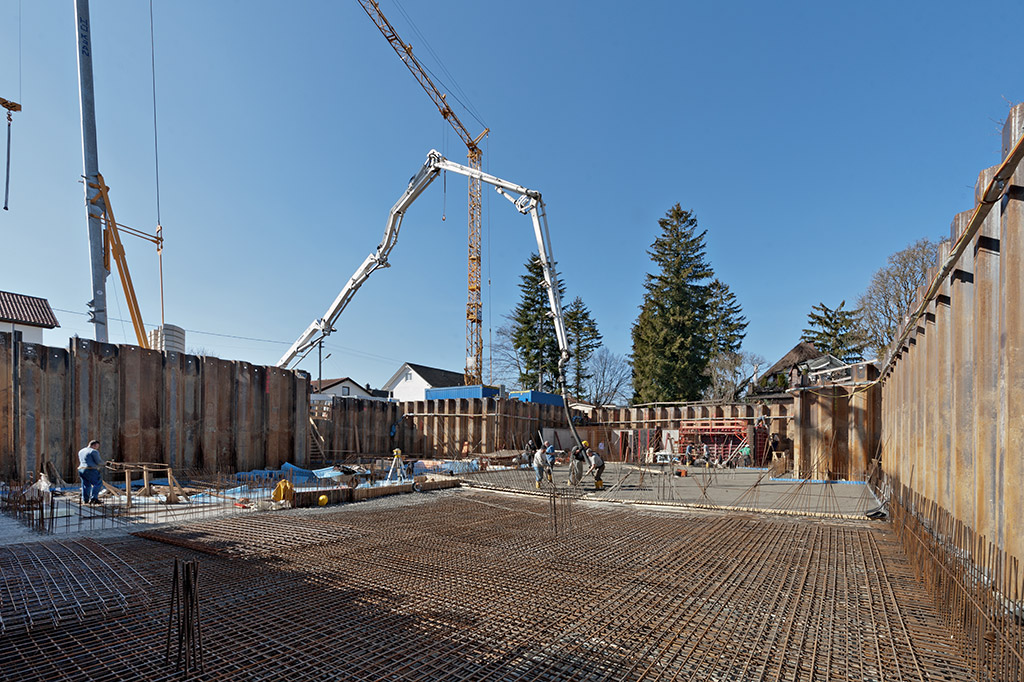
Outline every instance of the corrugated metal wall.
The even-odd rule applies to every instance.
[[[893,361],[883,386],[883,466],[886,473],[1019,559],[1024,561],[1024,525],[1020,522],[1024,503],[1024,310],[1021,305],[1024,288],[1024,170],[1016,170],[1001,201],[993,205],[987,218],[901,347],[892,349]],[[1003,154],[1004,158],[1024,132],[1024,104],[1012,108],[1003,129]],[[954,241],[964,233],[973,211],[964,211],[953,218],[950,235]],[[995,167],[980,172],[976,187],[976,201],[994,175]],[[949,256],[948,244],[940,255],[940,261]],[[915,307],[921,305],[922,290]]]
[[[77,466],[77,451],[92,438],[100,439],[102,456],[128,462],[165,462],[180,470],[194,468],[229,471],[278,466],[286,461],[302,466],[308,463],[307,443],[309,382],[306,373],[171,352],[152,351],[126,345],[103,344],[84,339],[73,339],[68,350],[15,342],[10,333],[0,333],[0,476],[10,478],[31,476],[45,460],[51,460],[65,478],[71,479]]]
[[[798,393],[794,402],[767,405],[735,404],[685,404],[629,408],[600,408],[588,416],[577,412],[579,436],[590,441],[593,448],[604,444],[603,454],[612,461],[638,455],[619,451],[619,432],[640,429],[678,430],[684,426],[695,428],[724,420],[744,420],[748,442],[762,447],[766,442],[765,431],[755,438],[755,425],[760,421],[785,444],[791,439],[797,475],[807,478],[864,479],[879,451],[880,387],[819,388]],[[495,398],[438,400],[397,403],[338,397],[330,401],[315,401],[310,412],[316,428],[311,433],[310,450],[317,462],[343,461],[363,456],[384,456],[397,447],[410,456],[430,458],[460,457],[464,443],[470,454],[522,449],[542,429],[567,430],[564,408]],[[860,368],[854,381],[869,382],[866,369]],[[562,447],[572,447],[567,438]]]
[[[464,447],[473,454],[520,449],[531,439],[536,441],[539,429],[566,425],[564,408],[505,399],[487,398],[411,401],[400,403],[337,397],[330,401],[315,401],[310,411],[317,429],[311,435],[319,441],[311,444],[311,452],[323,451],[325,461],[340,461],[366,455],[388,455],[395,447],[412,456],[428,458],[451,458],[460,456]]]

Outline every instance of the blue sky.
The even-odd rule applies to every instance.
[[[715,273],[733,289],[750,323],[744,348],[774,361],[796,343],[812,305],[855,301],[887,256],[921,237],[943,237],[955,212],[971,208],[977,173],[999,162],[1000,130],[1010,104],[1024,99],[1024,86],[1012,67],[1012,27],[1021,20],[1021,5],[1002,3],[523,2],[405,1],[401,5],[493,132],[483,145],[486,170],[544,193],[556,257],[570,297],[586,300],[612,352],[627,353],[658,220],[676,201],[697,214]],[[463,163],[464,148],[355,0],[276,2],[257,0],[155,0],[156,69],[166,321],[188,329],[187,347],[226,358],[271,365],[314,318],[320,317],[348,277],[379,242],[388,211],[432,147]],[[45,342],[64,347],[70,335],[93,336],[84,314],[89,284],[72,0],[0,0],[0,96],[22,102],[14,127],[10,212],[0,212],[0,288],[48,298],[62,324]],[[408,211],[390,269],[377,272],[359,292],[325,346],[324,374],[380,385],[406,360],[461,371],[465,355],[466,184],[449,176],[445,194],[439,181]],[[92,15],[100,166],[119,222],[150,231],[156,226],[149,6],[144,0],[93,0]],[[535,245],[528,220],[486,188],[483,231],[485,342],[518,300],[518,276]],[[132,239],[128,257],[145,321],[160,322],[157,259],[151,244]],[[112,342],[134,341],[117,275],[108,284]],[[432,71],[440,69],[394,0],[382,0],[381,8]],[[300,366],[316,374],[313,356]]]

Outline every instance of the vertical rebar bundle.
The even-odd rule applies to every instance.
[[[1016,680],[1024,678],[1024,597],[1018,559],[1011,556],[932,501],[896,481],[891,508],[894,529],[917,572],[932,595],[953,637],[967,660],[972,663],[977,680]]]
[[[169,664],[171,655],[172,641],[172,634],[175,634],[176,650],[174,669],[179,670],[184,662],[184,670],[187,676],[193,669],[205,672],[200,614],[198,584],[199,564],[198,560],[184,561],[175,558],[172,582],[166,641],[165,662]]]

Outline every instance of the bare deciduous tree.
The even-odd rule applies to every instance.
[[[868,351],[878,358],[884,355],[885,349],[895,336],[904,317],[909,313],[919,287],[926,283],[928,268],[936,265],[940,242],[934,242],[927,238],[923,238],[904,249],[889,256],[886,265],[875,272],[865,292],[858,300],[858,307],[861,311],[861,325],[868,342]]]
[[[764,356],[744,351],[739,352],[723,352],[713,357],[708,366],[707,372],[710,378],[710,384],[704,392],[702,397],[706,400],[725,402],[731,402],[737,400],[745,385],[747,380],[751,378],[757,368],[763,368],[767,365]]]
[[[495,340],[491,347],[491,358],[493,369],[492,381],[512,387],[523,388],[533,388],[520,386],[520,378],[524,373],[524,361],[518,352],[513,341],[513,333],[511,323],[506,323],[497,329],[495,333]]]
[[[603,346],[596,351],[591,359],[590,366],[591,379],[589,383],[590,402],[597,405],[612,404],[624,404],[628,402],[632,394],[632,370],[628,361],[625,357],[611,352]]]

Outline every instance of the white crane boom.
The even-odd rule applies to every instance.
[[[557,280],[545,210],[540,193],[473,168],[450,161],[435,150],[431,150],[421,168],[411,179],[406,189],[390,211],[382,240],[375,251],[369,254],[342,289],[323,317],[313,321],[278,361],[277,366],[286,368],[297,362],[324,337],[335,331],[334,324],[358,290],[377,268],[389,267],[388,256],[396,244],[405,210],[423,193],[442,171],[449,171],[494,186],[498,192],[511,201],[519,212],[531,215],[553,321],[560,350],[559,369],[559,383],[564,394],[564,367],[569,358],[568,343],[562,311],[560,294],[555,284]]]

